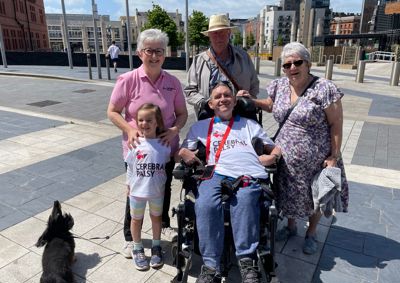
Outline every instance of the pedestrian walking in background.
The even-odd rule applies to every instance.
[[[112,63],[113,63],[114,71],[117,72],[117,65],[119,58],[118,58],[120,51],[119,47],[115,45],[115,41],[112,41],[112,43],[108,49],[107,54],[110,58]]]

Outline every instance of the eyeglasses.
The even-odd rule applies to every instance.
[[[161,56],[164,55],[164,49],[160,48],[153,49],[151,48],[146,48],[142,49],[142,50],[146,55],[151,56],[154,54],[157,56]]]
[[[296,60],[298,61],[290,62],[286,63],[281,66],[285,69],[290,69],[293,64],[296,67],[298,67],[302,65],[304,61],[305,60]]]
[[[222,85],[228,87],[231,91],[232,93],[233,91],[233,87],[230,81],[222,80],[218,80],[214,82],[215,83],[210,84],[209,89],[210,95],[212,91],[217,87]]]

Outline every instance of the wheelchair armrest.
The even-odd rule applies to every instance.
[[[187,176],[189,174],[189,170],[190,170],[187,165],[186,165],[182,162],[175,167],[172,173],[175,179],[179,180],[183,180],[185,176]]]
[[[187,177],[192,177],[196,179],[200,178],[201,177],[203,173],[205,168],[204,165],[200,164],[188,165],[181,161],[174,169],[172,173],[175,179],[179,180],[183,180]]]
[[[267,166],[264,167],[266,172],[269,174],[273,174],[277,172],[277,165],[275,162],[275,164]]]

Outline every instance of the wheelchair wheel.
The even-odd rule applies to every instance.
[[[274,262],[273,258],[271,254],[266,254],[268,255],[260,256],[258,261],[259,269],[261,273],[262,277],[262,281],[260,282],[267,282],[265,283],[271,282],[272,279],[271,268],[274,264]]]
[[[178,261],[180,262],[181,268],[190,270],[192,267],[192,260],[189,258],[187,258],[181,254],[179,255],[178,254],[179,252],[177,240],[178,240],[177,235],[175,235],[172,240],[171,243],[171,253],[173,261],[173,266],[177,266]]]

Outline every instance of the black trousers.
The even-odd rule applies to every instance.
[[[172,157],[171,159],[166,165],[166,173],[167,179],[165,185],[165,191],[163,204],[162,223],[162,228],[170,227],[170,221],[169,212],[171,197],[172,172],[176,163]],[[126,202],[125,215],[123,231],[124,235],[125,241],[133,241],[130,228],[131,221],[129,196],[128,195]],[[125,167],[127,166],[125,163]]]

